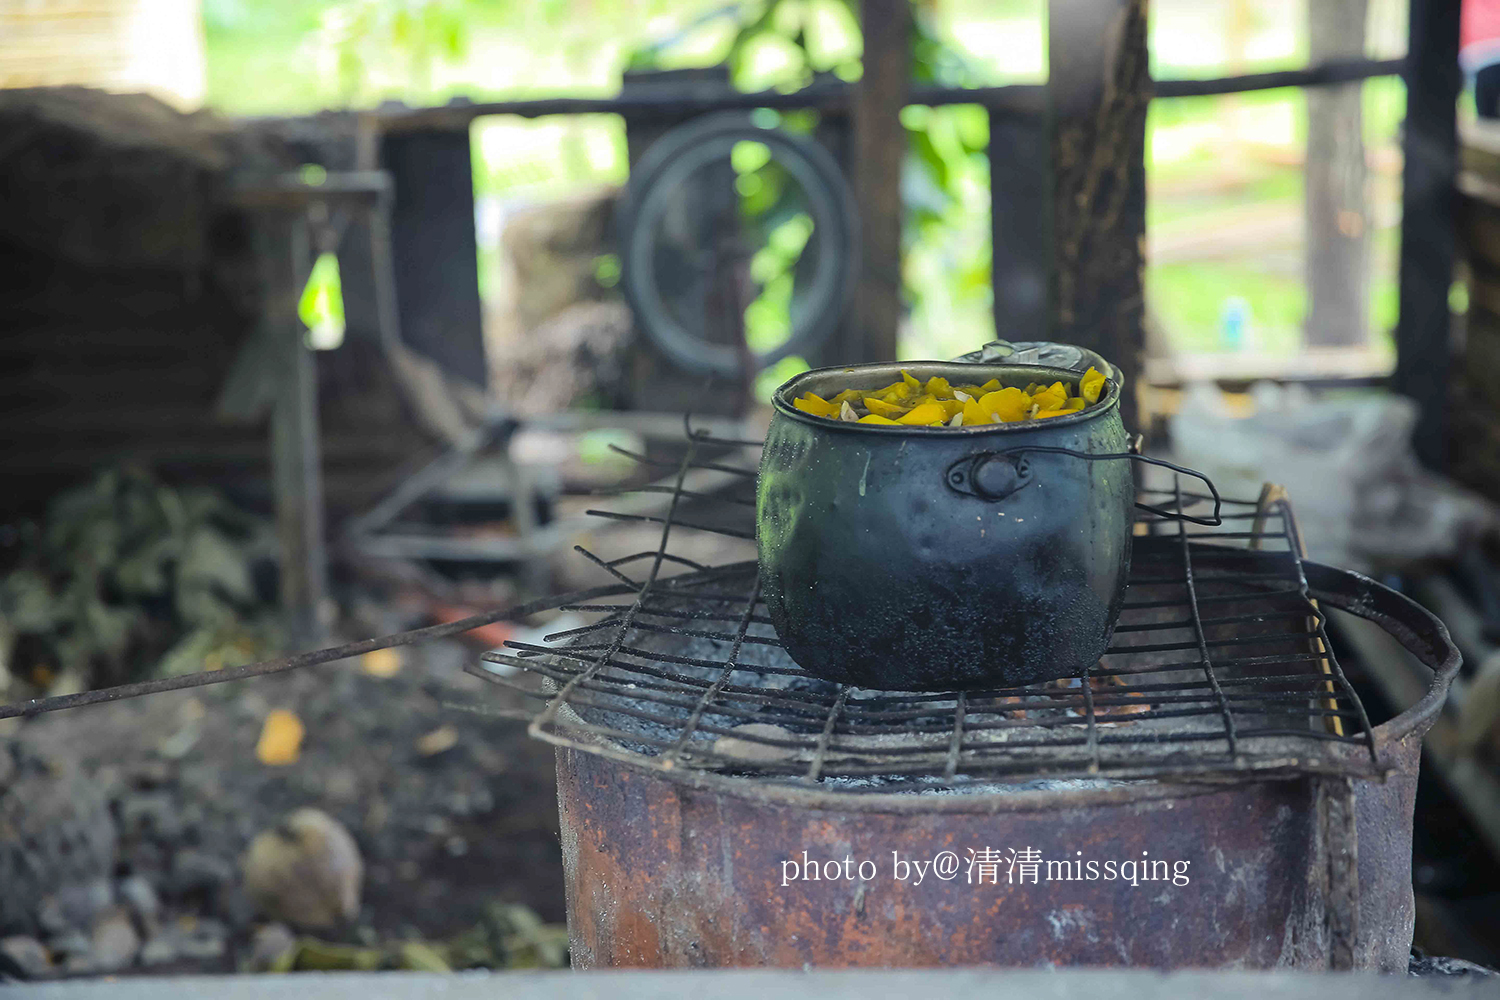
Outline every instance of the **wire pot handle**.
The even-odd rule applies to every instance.
[[[1056,446],[1029,445],[1017,447],[994,453],[1000,455],[1028,453],[1045,453],[1060,454],[1088,461],[1123,460],[1137,461],[1165,468],[1177,473],[1197,479],[1206,486],[1213,500],[1213,514],[1209,517],[1199,517],[1178,511],[1174,512],[1154,505],[1136,502],[1134,507],[1157,515],[1167,520],[1176,520],[1203,526],[1216,527],[1222,525],[1220,495],[1211,480],[1204,474],[1161,459],[1154,458],[1134,452],[1120,453],[1089,453]]]

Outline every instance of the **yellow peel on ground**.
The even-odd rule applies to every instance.
[[[305,726],[294,713],[283,709],[275,709],[267,715],[256,748],[257,759],[263,764],[271,766],[283,766],[295,763],[300,755],[300,749],[305,732]]]

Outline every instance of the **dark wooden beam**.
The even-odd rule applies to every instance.
[[[483,388],[488,381],[479,290],[472,159],[468,131],[439,130],[385,135],[380,151],[381,165],[390,172],[394,183],[391,236],[400,338],[409,347],[437,363],[448,376]]]
[[[1456,254],[1455,185],[1457,162],[1456,102],[1462,83],[1457,60],[1460,0],[1411,0],[1406,73],[1407,113],[1403,133],[1404,173],[1399,284],[1400,305],[1396,337],[1397,361],[1392,387],[1417,401],[1421,411],[1412,441],[1419,459],[1434,470],[1444,468],[1448,448],[1446,419],[1451,346],[1449,296]]]
[[[992,262],[993,312],[997,338],[1013,341],[1049,340],[1051,329],[1049,283],[1054,257],[1052,223],[1051,152],[1046,121],[1040,117],[1024,118],[1009,114],[991,112],[989,148],[992,225]]]
[[[1049,98],[1052,126],[1054,268],[1051,301],[1051,336],[1055,340],[1092,348],[1120,368],[1127,384],[1121,408],[1129,430],[1136,430],[1135,385],[1142,368],[1144,307],[1142,277],[1145,224],[1145,116],[1151,93],[1146,37],[1146,0],[1049,0]]]
[[[1301,69],[1244,74],[1208,79],[1168,79],[1155,81],[1153,97],[1163,99],[1184,97],[1217,95],[1293,87],[1307,88],[1329,86],[1379,77],[1398,75],[1404,68],[1404,59],[1369,60],[1365,59],[1334,59],[1314,63]]]
[[[534,118],[557,115],[598,114],[691,116],[718,110],[765,108],[811,108],[823,111],[847,111],[852,105],[854,87],[840,83],[817,83],[793,92],[774,91],[713,93],[665,90],[600,97],[564,97],[476,102],[460,98],[438,107],[410,107],[395,101],[358,114],[367,117],[385,132],[448,130],[465,132],[477,117],[505,115]],[[1372,60],[1333,60],[1297,69],[1198,79],[1157,80],[1155,96],[1163,98],[1213,95],[1290,87],[1317,87],[1401,73],[1402,59]],[[1040,114],[1044,111],[1045,87],[1019,84],[993,87],[938,87],[926,85],[912,86],[907,103],[934,106],[976,103],[996,111],[1020,115]],[[319,129],[327,113],[302,120]]]
[[[1305,273],[1309,303],[1304,325],[1306,345],[1319,347],[1361,345],[1368,339],[1369,307],[1369,213],[1366,195],[1367,169],[1363,136],[1362,87],[1356,82],[1310,90],[1306,95],[1308,118],[1305,164]],[[1363,51],[1368,0],[1319,0],[1308,5],[1308,32],[1311,55],[1327,58],[1357,56]]]
[[[322,641],[322,610],[326,600],[327,570],[315,359],[304,343],[304,330],[297,314],[298,301],[311,268],[310,235],[304,211],[275,208],[254,212],[251,221],[261,273],[263,335],[271,345],[270,357],[274,392],[271,411],[271,471],[279,554],[281,608],[294,643],[316,644]]]
[[[911,71],[911,10],[909,0],[862,0],[863,74],[854,92],[853,115],[854,157],[854,189],[862,231],[863,257],[853,310],[854,321],[852,343],[846,345],[846,363],[894,360],[897,355],[897,330],[902,311],[901,240],[902,209],[900,178],[908,144],[900,113],[908,99]]]

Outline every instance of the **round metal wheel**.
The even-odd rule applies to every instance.
[[[760,127],[742,113],[709,114],[670,132],[653,144],[634,169],[618,219],[622,288],[644,334],[674,362],[687,370],[727,376],[741,375],[748,361],[757,371],[787,356],[813,352],[837,326],[854,285],[859,229],[852,198],[838,166],[822,145],[781,129]],[[777,216],[808,217],[812,228],[795,262],[787,335],[781,343],[759,349],[708,336],[711,319],[716,285],[751,285],[746,264],[760,248],[746,246],[745,227],[763,240]],[[783,206],[758,220],[746,218],[731,160],[737,145],[747,142],[762,144],[794,194],[795,213]],[[743,308],[732,294],[729,308]]]

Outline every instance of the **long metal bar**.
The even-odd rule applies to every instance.
[[[760,590],[760,579],[757,573],[730,652],[720,676],[706,689],[694,707],[677,740],[665,758],[668,764],[680,758],[682,750],[686,747],[709,705],[713,703],[738,667],[740,650],[752,618]]]
[[[640,93],[627,96],[575,97],[479,102],[456,99],[441,107],[412,108],[393,102],[362,113],[385,132],[456,129],[467,129],[476,118],[501,115],[535,118],[556,115],[603,114],[684,113],[763,108],[780,109],[812,108],[825,111],[846,111],[850,105],[853,90],[849,85],[820,83],[789,93],[775,91],[743,92],[708,89],[693,93]],[[1316,87],[1400,74],[1406,62],[1402,59],[1362,60],[1330,61],[1298,69],[1203,79],[1167,79],[1154,81],[1155,98],[1206,96],[1292,87]],[[971,104],[1023,116],[1038,115],[1044,110],[1045,86],[1020,84],[995,87],[960,88],[912,86],[908,100],[913,105],[937,106]]]
[[[1201,667],[1219,705],[1230,755],[1237,754],[1237,738],[1234,719],[1225,699],[1213,666],[1199,611],[1190,544],[1186,536],[1185,522],[1179,522],[1179,534],[1183,562],[1184,582],[1188,598],[1187,602],[1194,625],[1194,630],[1201,661]]]

